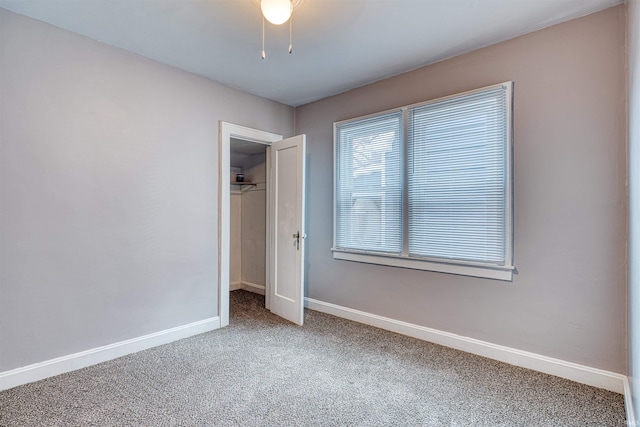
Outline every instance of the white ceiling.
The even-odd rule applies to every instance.
[[[266,60],[261,59],[261,17],[258,0],[0,0],[0,6],[158,61],[204,76],[232,87],[294,106],[335,94],[428,64],[618,4],[624,0],[304,0],[294,11],[293,54],[287,54],[289,31],[288,25],[276,26],[266,23]]]

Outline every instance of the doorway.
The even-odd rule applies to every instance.
[[[266,146],[265,202],[266,206],[265,289],[265,307],[275,314],[300,325],[303,323],[304,287],[304,258],[306,234],[305,229],[305,184],[306,136],[300,135],[285,139],[280,135],[244,127],[220,121],[219,146],[219,154],[218,247],[219,251],[218,268],[218,307],[221,327],[228,326],[229,319],[231,211],[230,212],[231,184],[231,140],[237,140],[241,144],[257,143]],[[234,185],[238,184],[234,178]]]
[[[218,310],[221,327],[227,326],[229,322],[230,263],[231,204],[231,153],[230,149],[232,139],[260,144],[268,146],[277,141],[282,140],[282,135],[275,134],[225,122],[220,122],[219,131],[219,186],[218,251],[219,255],[218,264],[219,291],[218,296]],[[269,235],[270,231],[269,206],[269,189],[268,184],[265,189],[266,195],[266,225],[265,282],[265,305],[269,309],[269,254],[270,242]]]
[[[267,148],[266,144],[231,138],[230,151],[230,291],[242,289],[265,296],[266,280],[267,248],[266,233],[267,191],[268,187],[266,170],[266,156]]]

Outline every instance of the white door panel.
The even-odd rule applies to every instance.
[[[304,238],[305,234],[304,220],[305,134],[275,142],[270,146],[271,166],[270,174],[271,190],[271,245],[272,267],[270,271],[270,297],[269,308],[273,313],[299,325],[303,323]]]

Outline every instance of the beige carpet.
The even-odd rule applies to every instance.
[[[5,426],[528,426],[625,426],[624,399],[620,395],[413,339],[309,310],[305,314],[305,326],[297,327],[272,315],[263,308],[263,297],[243,291],[234,291],[231,298],[231,323],[229,327],[31,384],[0,392],[0,425]]]

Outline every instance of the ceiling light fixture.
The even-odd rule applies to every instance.
[[[289,53],[292,54],[292,14],[295,6],[299,5],[302,0],[260,0],[260,5],[263,17],[262,18],[262,59],[266,58],[264,44],[265,46],[265,19],[275,25],[280,25],[288,21],[290,25],[290,36]]]
[[[293,9],[293,5],[290,0],[261,0],[261,9],[264,17],[270,22],[275,25],[279,25],[285,23],[291,16]]]

